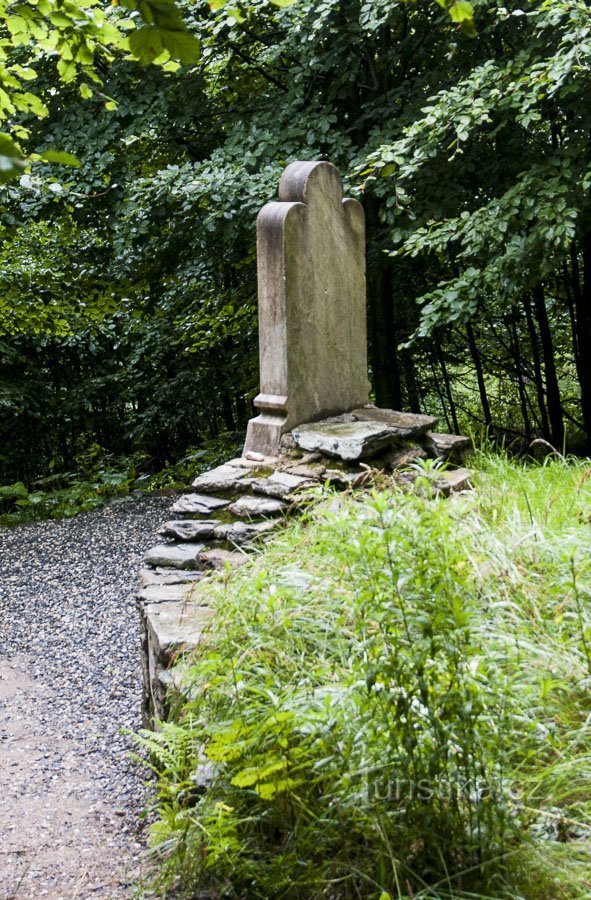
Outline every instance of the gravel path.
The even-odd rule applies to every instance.
[[[146,772],[128,757],[132,742],[118,730],[140,728],[140,692],[139,621],[134,601],[142,553],[154,543],[155,532],[172,504],[169,497],[148,497],[114,505],[67,520],[38,523],[0,532],[0,899],[132,897],[146,840],[139,816],[146,798]]]

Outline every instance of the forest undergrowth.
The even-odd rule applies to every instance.
[[[583,898],[591,893],[591,760],[589,754],[591,662],[591,468],[588,461],[549,458],[544,465],[525,464],[500,454],[477,453],[473,491],[445,499],[433,495],[428,468],[407,493],[385,479],[369,494],[318,492],[304,517],[293,521],[249,565],[196,587],[196,596],[216,605],[215,620],[195,659],[180,661],[188,697],[160,732],[141,734],[158,772],[157,818],[151,832],[157,888],[161,895],[219,898],[442,898],[446,897]]]
[[[193,479],[202,472],[220,463],[234,450],[236,455],[240,452],[242,434],[224,432],[216,439],[210,439],[201,447],[190,447],[181,458],[155,470],[154,462],[148,454],[139,452],[129,456],[116,455],[95,443],[75,457],[74,464],[68,471],[60,470],[26,483],[20,481],[0,486],[0,526],[10,527],[33,521],[68,518],[113,502],[123,502],[134,495],[148,492],[181,490],[190,486]]]

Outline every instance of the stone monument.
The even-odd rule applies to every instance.
[[[264,205],[257,219],[260,391],[254,402],[260,414],[249,422],[244,453],[255,451],[271,457],[277,453],[282,435],[300,424],[347,412],[367,404],[370,386],[368,381],[365,279],[365,234],[363,209],[355,199],[344,199],[341,178],[335,166],[325,161],[296,161],[286,168],[279,183],[279,200]]]

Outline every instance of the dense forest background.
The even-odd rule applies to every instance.
[[[17,41],[4,25],[2,78],[13,66],[30,77],[48,115],[31,107],[9,113],[10,127],[22,130],[27,152],[50,156],[56,146],[78,158],[80,167],[49,165],[40,160],[0,187],[0,484],[22,480],[28,485],[100,458],[135,458],[139,469],[153,472],[227,434],[242,433],[257,386],[255,217],[262,204],[274,197],[282,168],[293,159],[329,159],[342,170],[348,193],[359,196],[366,211],[371,375],[377,404],[436,413],[449,431],[472,429],[524,450],[539,436],[556,447],[588,452],[591,439],[591,118],[589,103],[591,47],[589,7],[583,0],[473,2],[474,27],[466,20],[471,4],[454,2],[455,15],[430,0],[300,0],[285,7],[255,0],[230,9],[200,2],[180,6],[189,31],[202,45],[197,61],[144,67],[115,50],[91,61],[102,82],[98,88],[82,71],[55,70],[56,52]]]

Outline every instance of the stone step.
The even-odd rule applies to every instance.
[[[222,492],[240,492],[248,490],[252,480],[248,477],[250,469],[246,468],[224,464],[200,475],[194,480],[193,485],[197,490],[207,494]]]
[[[417,438],[425,434],[436,426],[437,418],[428,415],[404,412],[369,405],[352,411],[351,415],[359,421],[370,421],[384,425],[394,431],[399,439],[406,439]]]
[[[159,567],[154,568],[144,568],[140,570],[140,584],[142,588],[152,585],[177,584],[181,583],[185,584],[199,580],[202,576],[202,572],[194,570],[181,570]]]
[[[268,456],[258,453],[248,451],[245,456],[234,458],[223,464],[224,465],[252,470],[258,470],[262,468],[268,468],[270,471],[276,468],[280,463],[280,458],[276,456]]]
[[[354,421],[328,421],[300,426],[292,431],[293,438],[298,448],[310,451],[319,451],[329,457],[335,457],[347,462],[355,462],[373,455],[397,441],[396,431],[376,422]]]
[[[281,520],[267,520],[257,523],[238,521],[232,523],[222,524],[215,529],[215,535],[216,539],[233,545],[240,546],[246,545],[251,543],[266,533],[276,528],[281,524]]]
[[[333,416],[318,422],[302,424],[291,432],[291,436],[296,446],[303,450],[320,453],[352,463],[364,459],[368,459],[388,448],[410,439],[417,440],[422,438],[438,423],[435,417],[379,408],[370,405],[339,416]]]
[[[392,471],[398,469],[404,468],[416,461],[427,458],[428,452],[418,445],[404,446],[393,447],[371,460],[371,468],[382,469]]]
[[[472,488],[470,481],[473,473],[465,468],[458,468],[443,471],[436,482],[436,487],[447,497],[449,494]]]
[[[203,632],[211,620],[214,611],[208,607],[198,605],[181,600],[177,600],[146,605],[144,612],[150,655],[154,662],[164,667],[168,667],[178,653],[194,649],[199,643]]]
[[[148,550],[144,557],[145,564],[155,567],[163,567],[175,569],[198,569],[200,562],[200,554],[207,546],[203,543],[186,543],[182,544],[164,544],[158,545]]]
[[[224,569],[227,565],[232,568],[243,565],[249,561],[248,555],[244,552],[227,550],[219,548],[211,548],[203,552],[201,556],[201,562],[205,569],[213,570]]]
[[[244,495],[228,507],[228,512],[235,516],[242,518],[249,518],[277,516],[283,512],[286,508],[286,504],[277,498],[251,495]]]
[[[204,541],[214,539],[215,528],[221,524],[221,521],[217,519],[205,520],[182,519],[184,520],[172,520],[167,522],[158,530],[158,534],[176,539],[182,541]]]
[[[190,599],[193,592],[193,588],[196,582],[179,582],[175,584],[156,584],[148,585],[139,592],[138,599],[143,603],[157,603],[173,601],[181,601],[185,602]]]
[[[470,438],[460,435],[431,432],[427,432],[426,437],[426,442],[429,449],[435,456],[447,459],[460,457],[467,450],[471,448],[472,442]]]
[[[325,474],[325,479],[330,485],[339,489],[352,489],[360,487],[365,484],[370,476],[367,468],[360,468],[353,471],[346,471],[342,469],[337,469],[327,468]]]
[[[229,500],[202,494],[193,493],[184,495],[177,500],[172,507],[172,512],[177,514],[198,515],[205,516],[209,515],[213,512],[229,505]]]
[[[305,456],[302,460],[282,466],[281,471],[318,482],[323,482],[326,470],[326,465],[315,463],[304,463]],[[308,456],[321,456],[320,452],[312,454],[308,454]]]
[[[259,494],[284,500],[291,499],[296,493],[305,488],[311,487],[316,483],[313,479],[280,471],[276,471],[268,477],[254,480],[250,486],[253,492]]]

